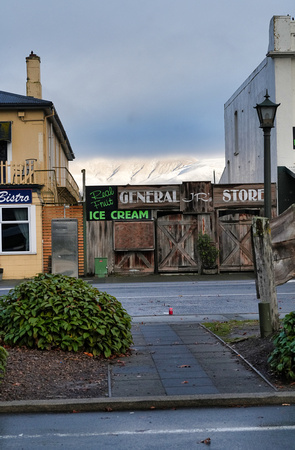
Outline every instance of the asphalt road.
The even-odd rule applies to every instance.
[[[255,280],[219,280],[211,281],[180,281],[109,283],[99,283],[93,282],[92,285],[116,297],[131,316],[135,319],[148,316],[156,316],[160,319],[169,314],[169,308],[173,309],[173,316],[184,316],[194,315],[196,320],[222,320],[223,315],[225,319],[237,316],[250,315],[258,315],[258,300],[256,294]],[[295,282],[291,281],[277,288],[277,295],[279,312],[282,317],[287,313],[295,310]],[[5,295],[14,286],[7,281],[5,287],[0,287],[0,295]]]
[[[167,282],[163,282],[103,284],[93,284],[93,286],[114,296],[121,302],[123,306],[132,317],[149,316],[164,316],[169,314],[169,308],[173,308],[173,315],[194,315],[203,316],[204,320],[210,315],[258,314],[258,306],[259,300],[257,300],[255,282],[254,280],[235,281]],[[295,310],[295,282],[289,282],[284,285],[277,288],[277,294],[279,313],[283,315],[287,313]]]
[[[121,450],[139,449],[181,449],[202,447],[203,441],[210,438],[210,449],[254,449],[265,450],[294,448],[295,420],[295,405],[278,406],[222,408],[201,408],[119,412],[76,413],[70,414],[0,414],[0,448],[4,450],[9,449],[51,449],[64,448],[68,450],[75,449],[96,449],[117,448]],[[119,299],[125,308],[134,319],[140,320],[141,316],[163,319],[168,315],[169,308],[173,307],[174,317],[180,319],[186,315],[201,320],[224,317],[254,317],[259,312],[254,280],[232,281],[216,281],[202,281],[131,283],[98,283],[93,285]],[[295,309],[295,284],[290,282],[277,288],[279,310],[282,316]],[[10,286],[0,288],[0,294],[8,293]]]
[[[294,448],[295,419],[295,406],[268,407],[212,408],[186,409],[161,411],[157,410],[145,411],[84,413],[62,414],[14,415],[0,416],[0,449],[5,450],[18,449],[31,450],[44,448],[49,449],[90,449],[97,450],[110,448],[123,450],[160,449],[184,449],[207,448],[203,441],[210,439],[210,449],[226,450],[231,449],[240,450],[256,449],[263,450],[277,450]]]

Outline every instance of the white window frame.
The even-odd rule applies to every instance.
[[[36,205],[23,205],[16,203],[12,205],[2,204],[0,207],[0,255],[17,255],[24,254],[22,255],[32,254],[37,254],[36,233]],[[6,221],[2,222],[2,208],[26,208],[28,211],[28,221],[25,222],[29,224],[29,251],[5,252],[2,251],[2,224],[6,224],[11,222]],[[18,221],[14,221],[14,223],[18,223]]]

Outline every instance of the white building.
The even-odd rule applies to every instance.
[[[260,183],[264,181],[264,157],[263,132],[260,128],[257,113],[254,107],[263,101],[267,88],[271,101],[281,104],[277,111],[275,127],[271,132],[271,164],[272,170],[271,181],[277,183],[278,193],[279,214],[295,201],[295,64],[295,20],[289,16],[275,16],[271,19],[269,31],[269,45],[266,57],[225,104],[224,114],[225,126],[225,156],[226,166],[220,181],[221,184],[254,183]]]

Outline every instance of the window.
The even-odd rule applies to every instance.
[[[2,183],[6,183],[6,168],[5,166],[7,162],[7,147],[8,142],[4,140],[0,140],[0,182]],[[1,163],[2,161],[2,165]]]
[[[11,122],[0,122],[0,183],[6,184],[4,183],[10,182],[9,177],[9,172],[7,164],[11,159]]]
[[[35,230],[36,226],[35,209],[35,205],[25,206],[16,205],[14,206],[3,205],[0,209],[0,225],[1,229],[0,234],[0,251],[2,254],[31,253],[36,253],[36,241]]]
[[[238,111],[235,111],[234,116],[234,154],[236,157],[239,153],[239,136],[238,119]]]

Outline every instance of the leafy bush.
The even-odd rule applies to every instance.
[[[132,342],[131,327],[131,318],[123,308],[120,302],[114,297],[91,286],[82,280],[61,275],[47,274],[40,274],[33,279],[17,286],[6,295],[0,299],[0,335],[5,343],[11,346],[24,346],[32,348],[47,349],[59,348],[65,351],[83,351],[108,357],[114,354],[126,353]]]
[[[0,378],[2,378],[4,376],[5,372],[7,359],[8,353],[1,345],[0,347]]]
[[[200,233],[198,236],[197,243],[197,247],[200,259],[201,259],[202,267],[206,269],[215,268],[216,266],[216,261],[219,254],[219,250],[218,250],[208,234],[204,233],[204,234]]]
[[[275,347],[268,360],[271,368],[277,373],[288,380],[295,380],[295,312],[291,312],[285,316],[283,322],[282,329],[279,333],[274,339],[274,345]]]

